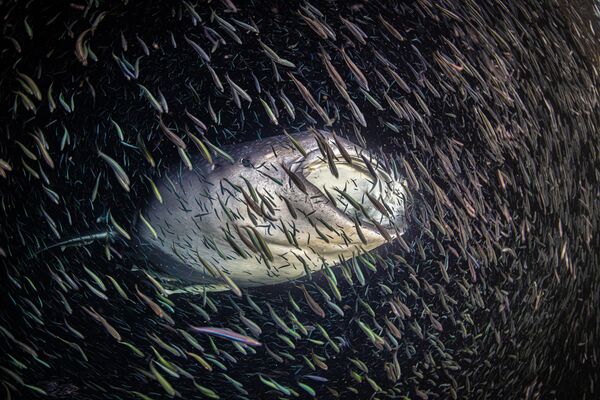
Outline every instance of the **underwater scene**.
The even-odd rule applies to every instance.
[[[175,0],[159,1],[101,0],[44,1],[0,0],[0,349],[0,397],[7,399],[353,399],[600,399],[600,40],[600,3],[596,1],[536,0]]]

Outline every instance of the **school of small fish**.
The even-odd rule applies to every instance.
[[[0,47],[0,285],[0,391],[5,399],[401,399],[597,399],[600,395],[600,40],[600,3],[592,1],[538,0],[384,0],[368,1],[180,0],[141,3],[122,0],[55,2],[9,0],[0,3],[2,39]]]

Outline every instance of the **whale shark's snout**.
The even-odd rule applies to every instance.
[[[290,281],[376,248],[404,232],[404,186],[402,181],[373,154],[351,142],[326,132],[314,130],[295,135],[271,137],[224,148],[233,160],[210,164],[199,159],[195,161],[193,170],[172,170],[157,184],[162,197],[162,203],[153,198],[143,213],[148,221],[138,224],[141,254],[155,265],[161,278],[172,281],[174,290],[220,290],[231,288],[269,285]],[[155,228],[153,233],[146,226],[146,222]]]

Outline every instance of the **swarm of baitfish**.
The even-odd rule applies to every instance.
[[[178,0],[148,3],[103,0],[70,2],[3,1],[0,70],[0,252],[2,304],[0,311],[0,380],[4,398],[150,399],[187,398],[236,399],[333,399],[598,398],[600,380],[599,127],[597,11],[591,2],[509,0],[301,1]]]

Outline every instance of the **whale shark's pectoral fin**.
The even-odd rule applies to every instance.
[[[177,294],[184,294],[201,295],[207,292],[218,292],[231,290],[231,287],[225,282],[218,281],[208,276],[202,284],[186,285],[186,281],[174,277],[168,274],[163,273],[150,269],[142,268],[134,265],[131,270],[134,271],[143,271],[155,279],[158,280],[163,287],[166,295]],[[174,267],[178,267],[177,263]]]

